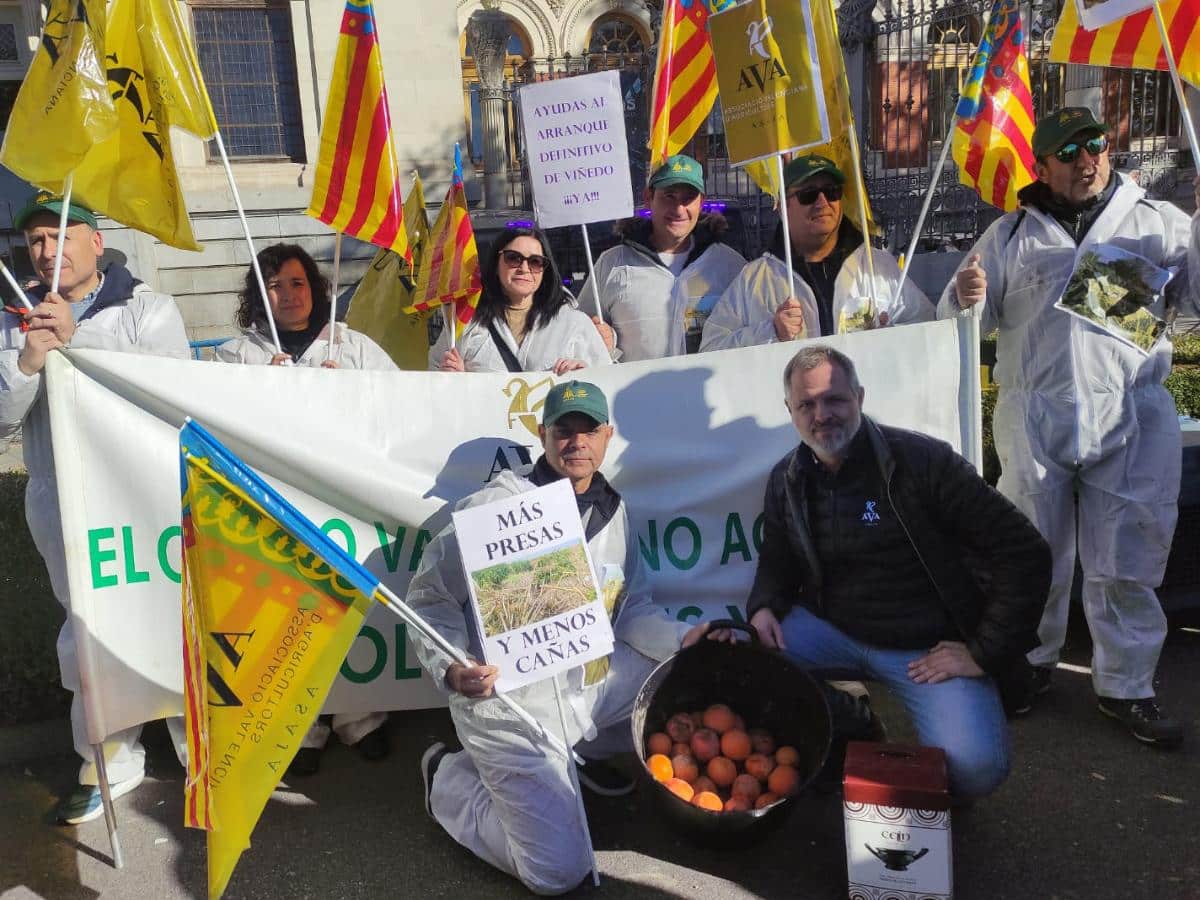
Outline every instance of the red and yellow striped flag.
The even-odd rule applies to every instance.
[[[1017,0],[994,0],[987,28],[976,54],[968,81],[963,87],[956,114],[959,118],[952,139],[952,152],[963,184],[974,188],[983,200],[1008,212],[1018,207],[1017,192],[1034,180],[1031,141],[1034,123],[1027,59]]]
[[[371,0],[346,0],[331,84],[321,132],[320,149],[312,197],[307,213],[337,231],[391,250],[412,262],[403,217],[403,207],[376,26]]]
[[[480,267],[474,234],[465,195],[460,149],[455,145],[455,166],[451,184],[422,252],[421,264],[413,304],[404,309],[404,313],[413,314],[435,309],[444,304],[454,304],[456,334],[460,334],[473,315],[482,291]]]
[[[711,111],[718,93],[715,64],[707,27],[708,15],[734,5],[734,0],[667,0],[664,10],[655,73],[649,146],[650,152],[649,170],[653,172],[670,156],[681,151]]]
[[[1056,27],[1049,54],[1051,61],[1129,68],[1168,70],[1168,62],[1154,17],[1153,9],[1144,10],[1090,32],[1081,27],[1074,1],[1068,0]],[[1160,7],[1181,78],[1200,86],[1200,0],[1164,0]]]

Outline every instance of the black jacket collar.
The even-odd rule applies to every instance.
[[[590,486],[584,493],[576,495],[580,517],[586,516],[588,509],[592,510],[591,516],[586,520],[585,537],[589,541],[605,527],[615,516],[620,507],[621,499],[620,494],[610,485],[602,474],[598,471],[593,474]],[[564,477],[552,468],[543,453],[536,462],[532,471],[526,478],[537,486],[543,487]]]

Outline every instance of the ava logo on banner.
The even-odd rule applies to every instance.
[[[613,70],[523,86],[519,93],[536,218],[542,228],[551,228],[627,217],[633,214],[632,189],[619,72]]]

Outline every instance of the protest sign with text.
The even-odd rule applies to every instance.
[[[496,688],[502,692],[541,680],[599,658],[612,652],[613,636],[608,615],[600,595],[571,483],[564,478],[539,489],[457,511],[452,515],[486,662],[501,669]]]
[[[830,128],[809,0],[752,0],[710,17],[709,22],[730,163],[737,165],[820,145],[830,141]]]
[[[536,220],[543,229],[627,217],[634,213],[624,118],[624,106],[618,71],[613,70],[522,86],[519,95]]]

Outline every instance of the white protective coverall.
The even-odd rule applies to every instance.
[[[1054,666],[1064,641],[1077,545],[1084,577],[1083,606],[1093,639],[1092,682],[1097,695],[1121,700],[1153,697],[1153,677],[1168,625],[1154,590],[1162,581],[1176,521],[1181,468],[1181,434],[1173,400],[1162,384],[1171,367],[1172,346],[1165,336],[1147,353],[1094,324],[1054,306],[1070,279],[1078,253],[1104,243],[1141,255],[1161,267],[1181,267],[1166,289],[1168,303],[1186,314],[1196,315],[1199,260],[1190,219],[1171,203],[1146,199],[1144,190],[1120,174],[1120,184],[1079,245],[1051,215],[1029,205],[994,222],[965,257],[963,267],[978,253],[987,278],[987,295],[982,307],[981,333],[999,328],[995,374],[1000,390],[994,417],[995,441],[1002,468],[999,489],[1032,520],[1050,544],[1055,555],[1051,591],[1039,631],[1041,645],[1028,655],[1033,665]],[[951,278],[938,306],[941,317],[959,314],[955,283]]]
[[[773,320],[775,312],[790,296],[795,296],[804,311],[806,331],[801,337],[815,337],[821,334],[817,302],[811,288],[798,273],[789,281],[786,263],[769,251],[747,265],[717,302],[704,327],[701,352],[778,342]],[[900,325],[934,320],[935,306],[911,280],[906,281],[898,303],[892,302],[900,275],[896,260],[886,251],[875,249],[872,254],[875,267],[874,294],[877,311],[888,313],[888,325]],[[871,296],[871,282],[866,264],[867,245],[863,244],[846,258],[835,280],[832,315],[835,327],[846,301]]]
[[[397,367],[388,354],[371,339],[339,322],[335,333],[333,359],[341,368],[362,370],[395,371]],[[215,348],[214,359],[222,362],[248,364],[269,364],[276,352],[273,342],[257,329],[245,329],[240,337],[233,338]],[[328,326],[326,326],[302,355],[297,365],[307,367],[319,367],[325,362],[328,351]]]
[[[494,697],[478,701],[448,690],[450,712],[464,750],[444,757],[436,772],[431,798],[434,817],[455,840],[494,866],[520,879],[531,890],[540,894],[560,894],[576,886],[590,870],[590,860],[569,778],[567,758],[533,740],[530,730]],[[613,621],[615,644],[606,678],[584,687],[581,666],[562,676],[569,743],[588,759],[632,750],[629,720],[635,695],[656,663],[676,652],[689,625],[673,620],[652,601],[640,562],[637,542],[623,500],[610,522],[588,542],[594,565],[602,572],[620,570],[627,582]],[[454,531],[450,525],[427,546],[407,594],[407,603],[447,640],[478,661],[484,657],[468,608],[469,595]],[[552,733],[560,734],[552,681],[546,680],[513,691],[510,695]],[[533,489],[531,481],[505,470],[487,487],[458,503],[459,509],[482,504]],[[414,634],[416,652],[435,683],[444,688],[448,660]]]
[[[710,242],[685,267],[677,278],[646,243],[630,238],[622,244],[607,250],[594,261],[594,278],[589,278],[580,294],[580,306],[591,313],[597,309],[596,284],[600,285],[599,315],[614,329],[621,361],[635,361],[682,355],[688,352],[690,335],[693,353],[697,349],[704,322],[716,301],[747,263],[741,254],[725,244]],[[703,221],[693,233],[692,241],[704,242],[706,237]]]
[[[0,438],[9,439],[20,433],[23,441],[23,454],[29,477],[26,493],[26,517],[31,534],[47,568],[54,595],[69,613],[57,639],[62,685],[72,692],[71,721],[74,747],[83,760],[78,781],[83,785],[99,784],[93,754],[89,741],[70,611],[70,599],[51,439],[49,406],[41,372],[28,377],[19,369],[18,358],[25,341],[18,316],[5,312],[0,337]],[[134,283],[129,297],[109,305],[79,322],[70,342],[70,349],[99,349],[189,359],[190,351],[182,317],[171,296],[156,293],[143,283]],[[110,734],[102,744],[109,783],[125,781],[143,774],[145,751],[138,740],[141,725]],[[186,739],[179,719],[167,719],[177,751],[186,750]],[[127,271],[111,265],[105,276],[112,283],[119,277],[132,284]]]
[[[588,366],[605,365],[612,363],[610,354],[594,323],[570,301],[554,315],[551,321],[528,330],[519,346],[503,317],[493,321],[496,329],[521,365],[521,372],[550,371],[558,359],[580,359]],[[458,349],[468,372],[504,372],[508,370],[488,328],[472,319],[458,340]],[[450,349],[450,332],[445,328],[429,352],[430,369],[437,369],[445,352]]]
[[[399,369],[388,354],[367,336],[351,329],[343,323],[337,323],[334,345],[333,360],[343,369],[394,371]],[[214,352],[214,359],[225,363],[269,364],[277,351],[268,336],[256,329],[245,329],[241,337],[232,339],[218,346]],[[387,712],[334,713],[332,727],[344,744],[353,745],[387,721]],[[328,351],[328,325],[300,357],[297,366],[320,368],[325,361]],[[307,748],[324,748],[332,729],[319,716],[303,738],[301,746]]]

